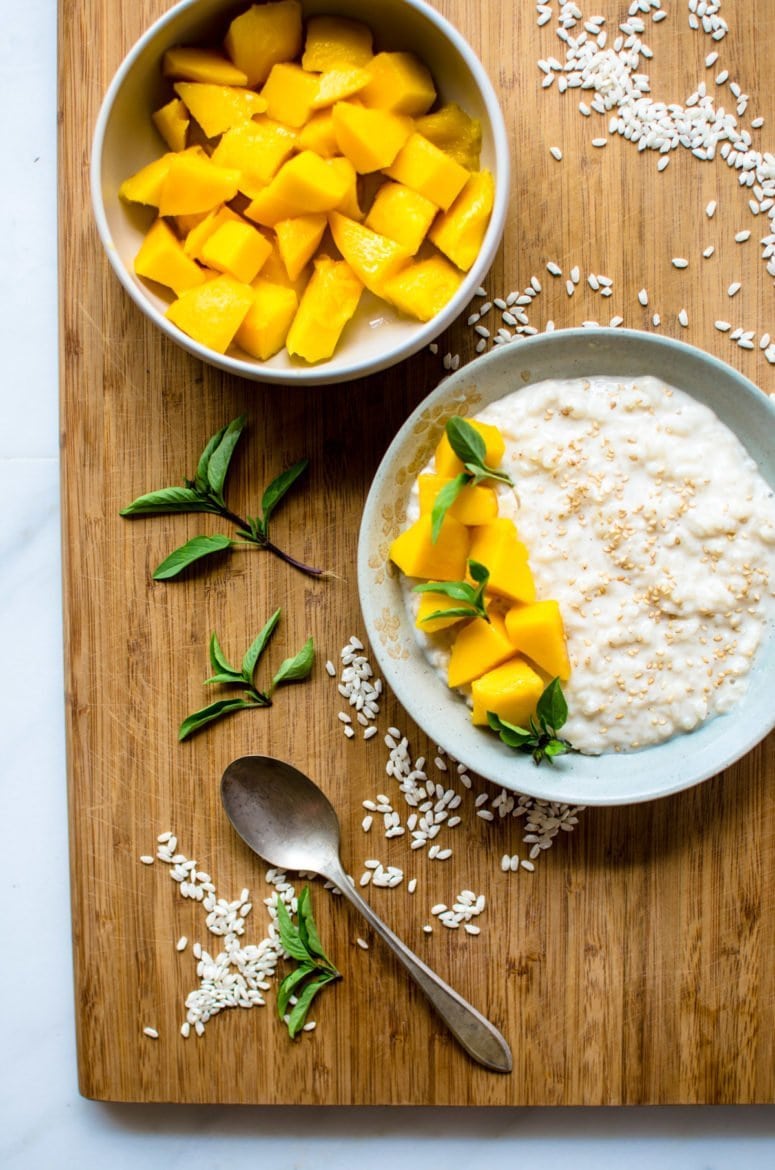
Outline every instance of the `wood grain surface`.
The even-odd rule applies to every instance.
[[[60,236],[62,464],[72,894],[80,1090],[87,1096],[109,1100],[267,1103],[576,1104],[769,1102],[775,1099],[775,742],[772,737],[731,770],[690,792],[641,807],[591,810],[538,861],[535,873],[501,874],[501,854],[522,852],[519,820],[489,825],[474,818],[470,796],[450,861],[437,863],[376,831],[363,835],[361,801],[387,789],[382,735],[367,743],[342,736],[336,686],[322,668],[352,633],[362,634],[354,562],[361,508],[378,461],[404,417],[439,381],[445,351],[472,358],[476,339],[462,321],[440,339],[440,349],[359,384],[295,391],[239,381],[198,363],[155,331],[123,293],[101,250],[89,207],[88,170],[91,133],[102,94],[126,50],[165,6],[160,0],[60,0]],[[500,93],[511,135],[514,172],[509,227],[486,288],[497,296],[541,278],[530,322],[568,326],[621,314],[626,325],[649,330],[658,311],[662,332],[708,349],[772,392],[775,372],[760,349],[744,351],[713,327],[716,319],[775,335],[773,284],[760,257],[760,228],[731,169],[678,151],[665,172],[620,137],[592,148],[605,125],[578,112],[578,94],[542,88],[537,59],[561,54],[554,21],[539,29],[533,5],[439,0],[436,5],[471,40]],[[426,960],[500,1026],[514,1049],[514,1074],[502,1078],[477,1069],[452,1042],[377,939],[366,952],[354,942],[365,930],[346,904],[314,889],[320,930],[345,978],[319,1001],[317,1030],[293,1044],[275,1016],[273,991],[265,1008],[223,1012],[200,1039],[180,1037],[184,998],[197,981],[191,949],[175,952],[179,935],[208,942],[200,907],[180,899],[163,866],[139,864],[163,829],[174,828],[182,851],[210,872],[227,898],[249,886],[256,900],[247,935],[264,935],[265,868],[234,835],[220,808],[217,784],[229,760],[252,751],[285,757],[318,779],[341,813],[345,862],[354,874],[371,855],[418,877],[418,889],[369,890],[373,906]],[[313,582],[262,553],[243,552],[174,584],[152,583],[151,570],[171,548],[197,532],[220,530],[213,516],[120,520],[118,510],[138,493],[189,475],[207,436],[243,411],[250,420],[229,483],[238,510],[246,511],[270,477],[299,457],[311,459],[307,481],[276,515],[276,541],[337,576]],[[749,115],[763,115],[762,146],[775,144],[775,95],[761,3],[739,0],[722,5],[731,32],[719,46],[688,30],[685,3],[666,4],[670,18],[648,30],[653,95],[680,101],[724,65],[750,96]],[[272,710],[238,714],[183,746],[175,741],[180,718],[206,701],[207,643],[213,629],[235,659],[278,604],[284,614],[272,653],[278,659],[314,634],[320,658],[312,681],[280,695]],[[450,901],[465,886],[489,897],[478,938],[442,928],[423,934],[433,903]],[[414,754],[436,754],[389,696],[378,724],[406,729]],[[583,274],[573,298],[544,269],[549,259]],[[616,290],[607,302],[583,283],[588,272],[609,274]],[[601,0],[594,7],[614,24],[625,18],[628,4]],[[706,70],[703,57],[715,46],[722,60]],[[733,279],[744,287],[732,301],[725,293]],[[684,272],[670,265],[676,255],[691,260]],[[751,241],[737,245],[734,234],[752,228]],[[636,300],[641,286],[650,290],[648,309]],[[712,221],[703,212],[711,198],[719,202]]]

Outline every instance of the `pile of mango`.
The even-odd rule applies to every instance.
[[[233,344],[261,361],[283,349],[311,364],[331,358],[365,288],[407,315],[425,322],[437,314],[455,293],[481,248],[493,205],[494,183],[490,172],[479,169],[481,126],[456,105],[439,105],[434,81],[425,65],[410,52],[374,51],[371,29],[359,21],[320,15],[303,22],[299,0],[255,4],[231,22],[222,48],[175,47],[164,53],[163,70],[176,95],[153,114],[153,122],[169,150],[122,183],[121,198],[157,208],[158,214],[135,257],[135,272],[176,294],[165,315],[186,334],[220,354]]]
[[[481,563],[490,573],[484,600],[488,617],[428,616],[457,604],[442,592],[422,592],[416,618],[417,627],[430,635],[446,629],[451,640],[447,682],[451,688],[471,686],[473,724],[486,725],[488,711],[517,726],[526,726],[549,679],[570,677],[570,667],[561,613],[557,600],[538,600],[525,544],[520,541],[514,521],[498,515],[498,499],[494,488],[486,483],[466,485],[447,512],[434,543],[431,515],[438,492],[464,469],[444,433],[436,449],[433,472],[419,475],[420,517],[391,543],[390,558],[405,575],[428,582],[472,581],[467,569],[469,559]],[[503,459],[505,444],[499,428],[471,420],[485,442],[487,467],[497,469]]]

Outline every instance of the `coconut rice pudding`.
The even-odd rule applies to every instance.
[[[712,411],[683,392],[648,376],[626,380],[608,377],[544,382],[515,392],[486,407],[475,419],[498,426],[507,445],[501,467],[509,472],[517,490],[498,484],[499,515],[512,517],[525,544],[539,596],[559,601],[573,670],[564,688],[570,714],[562,734],[585,753],[635,750],[693,729],[709,718],[729,711],[744,694],[753,658],[775,616],[775,497],[740,442]],[[438,673],[446,674],[450,645],[444,634],[416,634]],[[416,483],[407,512],[410,522],[419,514]],[[418,597],[406,582],[407,605],[416,613]]]

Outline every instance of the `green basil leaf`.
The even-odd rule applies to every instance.
[[[421,583],[414,586],[412,590],[419,593],[428,592],[436,592],[457,600],[473,605],[475,601],[476,590],[466,582],[444,582],[433,582]]]
[[[461,473],[446,483],[436,495],[431,515],[431,537],[432,543],[436,543],[441,530],[446,513],[455,501],[461,491],[471,480],[471,476],[465,473]]]
[[[314,658],[314,644],[311,636],[295,656],[285,659],[281,664],[273,679],[272,688],[282,684],[302,680],[308,677],[312,669]]]
[[[203,685],[211,685],[215,684],[226,685],[237,685],[244,686],[245,680],[241,674],[235,673],[224,673],[220,672],[204,680]]]
[[[328,983],[333,981],[338,976],[328,972],[322,972],[307,982],[302,991],[288,1018],[287,1024],[290,1037],[294,1038],[303,1027],[312,1002],[317,993]]]
[[[299,933],[309,952],[318,957],[328,967],[335,970],[324,950],[317,929],[312,910],[310,889],[305,886],[298,898]]]
[[[567,721],[568,713],[567,703],[563,694],[559,678],[555,677],[547,686],[543,692],[537,704],[537,715],[546,728],[550,729],[554,732],[558,731]]]
[[[469,559],[468,562],[468,570],[472,578],[480,586],[488,584],[490,574],[488,568],[479,562]]]
[[[276,905],[277,919],[277,925],[281,944],[287,954],[301,962],[314,963],[313,959],[305,946],[285,904],[279,897]]]
[[[460,416],[452,416],[446,423],[446,434],[453,451],[464,465],[471,463],[483,467],[486,455],[486,444],[480,433],[468,422]]]
[[[197,469],[195,476],[195,485],[198,490],[203,493],[207,493],[209,486],[209,482],[207,472],[211,456],[220,443],[226,431],[225,425],[215,434],[209,440],[199,459]]]
[[[145,515],[172,514],[195,512],[214,512],[213,505],[193,489],[188,487],[171,487],[161,489],[139,496],[119,513],[122,517]]]
[[[207,467],[207,478],[210,490],[218,500],[222,502],[222,492],[231,459],[240,436],[246,424],[246,419],[243,415],[228,424],[218,444],[210,455]]]
[[[502,719],[493,712],[487,712],[488,723],[491,728],[498,732],[503,742],[514,749],[527,744],[532,744],[536,741],[534,735],[528,730],[512,724]]]
[[[544,745],[544,753],[550,760],[554,757],[566,753],[570,750],[570,746],[568,742],[560,739],[552,738]]]
[[[189,715],[182,723],[179,729],[178,736],[179,742],[184,740],[211,722],[221,717],[236,711],[258,706],[250,697],[239,699],[221,700]]]
[[[217,634],[213,632],[210,639],[209,652],[211,666],[214,671],[236,676],[238,678],[240,677],[239,673],[231,665],[226,658],[221,648]]]
[[[269,519],[271,514],[296,481],[306,469],[309,461],[305,458],[299,461],[276,477],[267,487],[262,495],[261,506],[262,513],[261,530],[265,534]]]
[[[281,1019],[285,1016],[289,1001],[295,990],[309,975],[315,972],[316,968],[308,963],[303,963],[284,978],[278,989],[277,998],[277,1006],[278,1014]]]
[[[506,472],[493,468],[486,464],[482,464],[466,463],[466,469],[473,479],[474,484],[478,484],[484,480],[493,479],[513,487],[514,486],[512,478]]]
[[[200,559],[213,553],[227,550],[232,544],[232,540],[228,537],[221,535],[195,537],[169,555],[153,572],[153,580],[167,580],[176,576],[183,570]]]
[[[447,609],[441,609],[434,611],[422,618],[422,623],[428,622],[437,618],[446,617],[453,617],[472,618],[480,615],[478,610],[474,607],[462,606],[460,607],[451,607]]]
[[[242,677],[252,685],[253,676],[255,668],[279,621],[282,608],[278,608],[268,620],[244,655],[242,666]]]

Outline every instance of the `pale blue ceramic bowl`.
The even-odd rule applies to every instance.
[[[686,789],[716,774],[747,753],[775,727],[775,630],[770,628],[754,662],[747,694],[730,714],[712,719],[694,731],[638,752],[597,756],[569,755],[537,768],[529,757],[512,752],[493,734],[471,724],[466,707],[435,673],[418,646],[404,604],[398,574],[388,567],[387,550],[400,529],[412,480],[430,458],[447,418],[467,402],[471,413],[523,386],[549,379],[591,375],[658,376],[710,407],[737,435],[757,464],[763,477],[775,489],[775,403],[738,372],[708,354],[680,342],[635,331],[615,329],[575,329],[546,334],[494,350],[445,379],[405,421],[380,464],[364,508],[358,551],[358,577],[361,605],[372,648],[385,680],[411,717],[437,743],[477,774],[505,788],[544,799],[582,805],[616,805],[647,801]]]

